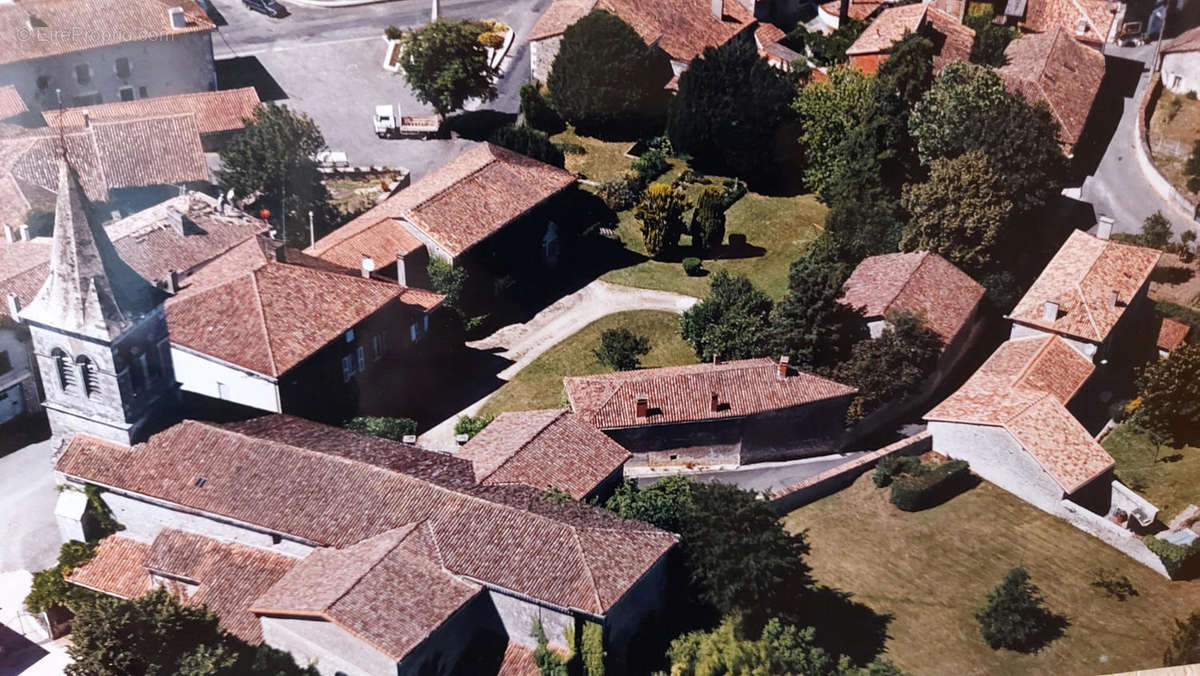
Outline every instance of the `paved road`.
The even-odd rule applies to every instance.
[[[1143,220],[1156,211],[1160,211],[1171,220],[1176,233],[1196,226],[1189,216],[1170,204],[1164,202],[1146,180],[1134,156],[1137,139],[1137,115],[1139,106],[1148,84],[1150,75],[1148,67],[1144,67],[1135,92],[1120,101],[1123,108],[1121,117],[1114,134],[1094,174],[1086,179],[1082,187],[1081,199],[1091,202],[1097,215],[1109,215],[1115,219],[1114,230],[1122,232],[1139,232]],[[1107,47],[1105,51],[1109,55],[1146,64],[1153,58],[1154,45],[1135,48]]]
[[[699,300],[695,297],[668,292],[634,288],[596,280],[574,293],[560,299],[526,322],[507,326],[482,339],[467,343],[468,347],[478,350],[495,352],[500,357],[512,363],[496,375],[499,387],[547,350],[600,318],[613,313],[636,310],[659,310],[681,314]],[[464,409],[425,432],[419,439],[420,445],[439,450],[452,451],[456,450],[453,429],[458,418],[464,415],[475,415],[494,392],[493,390]]]
[[[382,140],[375,137],[371,121],[375,104],[399,103],[405,114],[429,114],[432,108],[418,102],[402,77],[381,68],[385,50],[382,30],[389,25],[408,27],[424,24],[429,18],[429,4],[423,0],[401,0],[357,7],[331,8],[289,7],[293,14],[277,20],[246,10],[238,0],[210,0],[225,23],[214,38],[219,83],[222,89],[253,84],[264,99],[278,100],[311,116],[321,129],[331,150],[345,152],[353,165],[407,167],[415,180],[454,158],[471,143],[466,140]],[[450,0],[442,3],[441,16],[448,18],[490,18],[502,20],[516,31],[516,38],[501,68],[503,75],[497,85],[499,98],[487,103],[469,102],[468,107],[515,115],[519,109],[519,88],[529,77],[528,45],[524,38],[549,0]]]
[[[687,475],[698,481],[734,484],[744,489],[762,492],[781,490],[813,476],[863,455],[866,451],[821,456],[781,462],[758,463],[735,469],[721,471],[688,473]],[[652,485],[669,474],[665,473],[639,473],[634,477],[640,486]]]
[[[0,458],[0,531],[3,535],[3,542],[0,546],[0,573],[22,570],[37,571],[53,565],[57,558],[60,541],[54,514],[57,497],[50,460],[51,454],[49,441],[41,441],[30,445]]]

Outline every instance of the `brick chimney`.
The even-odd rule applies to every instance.
[[[1059,307],[1058,303],[1053,300],[1046,300],[1043,307],[1042,319],[1046,321],[1056,321],[1058,317]]]
[[[168,9],[169,26],[174,30],[180,30],[186,28],[187,23],[185,14],[182,7],[173,7]]]
[[[1109,307],[1114,307],[1114,308],[1118,305],[1119,297],[1119,293],[1115,290],[1111,292],[1109,300]]]
[[[179,292],[179,271],[173,269],[168,271],[166,279],[166,291],[173,295]]]
[[[790,356],[781,356],[778,363],[778,370],[777,374],[779,379],[786,379],[789,375]]]
[[[1110,216],[1098,216],[1097,235],[1098,239],[1109,240],[1113,229],[1114,221]]]
[[[30,229],[27,224],[23,224],[19,226],[19,239],[22,241],[30,241],[31,237],[30,233]]]
[[[403,287],[407,287],[407,266],[404,252],[397,251],[396,256],[396,276],[398,284]]]
[[[724,0],[711,0],[710,5],[713,16],[719,21],[723,20],[724,14]]]
[[[718,411],[719,407],[719,398],[718,393],[714,392],[711,395],[711,400],[710,411],[714,412]]]
[[[371,277],[371,273],[375,270],[375,261],[370,257],[362,254],[360,268],[362,277],[368,279]]]
[[[18,296],[14,293],[7,293],[7,304],[9,313],[12,319],[16,322],[20,322],[19,314],[21,310],[21,302]]]
[[[641,418],[647,418],[649,408],[648,401],[648,395],[644,394],[640,394],[636,396],[636,417]]]

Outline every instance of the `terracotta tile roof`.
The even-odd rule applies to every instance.
[[[584,420],[602,429],[740,417],[852,395],[857,389],[808,373],[790,370],[787,378],[778,378],[778,363],[764,358],[718,363],[636,370],[597,375],[564,378],[564,384],[573,410]],[[636,397],[648,394],[650,414],[644,418],[636,417]],[[712,394],[718,396],[718,411],[712,411]]]
[[[930,6],[920,31],[933,42],[936,50],[933,59],[934,72],[939,72],[948,64],[954,61],[969,61],[976,31],[959,22],[956,17],[936,7]]]
[[[272,377],[280,376],[370,316],[396,300],[408,304],[408,287],[356,275],[269,260],[255,242],[247,242],[230,254],[237,258],[249,250],[258,250],[260,257],[256,266],[241,269],[233,277],[212,283],[203,268],[190,278],[191,286],[167,301],[167,320],[172,343]],[[421,291],[412,298],[422,300],[442,297]],[[223,263],[219,259],[211,264],[217,270]]]
[[[200,92],[94,105],[42,112],[47,124],[52,127],[81,128],[85,126],[84,112],[92,123],[186,114],[193,114],[199,133],[206,134],[242,129],[245,120],[254,118],[260,102],[259,98],[253,86],[238,89]]]
[[[1028,34],[1011,42],[1005,51],[1007,63],[998,70],[1009,90],[1022,94],[1031,103],[1044,102],[1054,116],[1061,130],[1061,140],[1068,153],[1080,137],[1105,74],[1105,57],[1097,51],[1077,41],[1062,27],[1056,27],[1048,33]]]
[[[237,520],[321,545],[343,547],[408,524],[427,523],[447,571],[555,605],[602,615],[678,540],[674,535],[578,503],[558,504],[536,497],[539,492],[523,487],[485,487],[473,491],[456,490],[360,461],[259,438],[211,424],[185,421],[130,449],[78,435],[68,442],[56,468],[69,476]],[[521,508],[522,501],[536,504],[536,508]],[[195,486],[198,476],[206,479],[202,487]]]
[[[94,201],[107,201],[109,189],[161,185],[211,179],[194,119],[191,115],[168,116],[98,123],[89,128],[72,130],[62,137],[71,163],[78,173],[88,198]],[[0,225],[17,225],[23,222],[29,208],[51,208],[57,188],[57,162],[60,139],[58,132],[45,128],[0,134]]]
[[[657,0],[650,2],[635,0],[593,0],[589,5],[587,0],[556,0],[536,22],[529,39],[538,40],[560,35],[569,26],[594,9],[603,9],[619,17],[633,28],[647,44],[656,44],[674,60],[688,62],[701,54],[706,47],[717,47],[724,44],[754,22],[754,16],[737,0],[723,0],[723,17],[719,21],[713,14],[710,0]]]
[[[215,26],[195,0],[23,0],[19,2],[0,5],[0,33],[10,37],[0,43],[0,64],[53,56],[124,43],[168,38],[184,34],[214,30]],[[187,24],[181,29],[171,29],[168,10],[173,7],[182,7]],[[35,21],[39,27],[31,30],[30,21]],[[14,39],[22,35],[29,35],[27,39]]]
[[[847,55],[872,54],[886,52],[890,50],[893,43],[902,38],[905,32],[917,32],[925,19],[928,5],[923,3],[918,3],[886,8],[873,20],[846,51]]]
[[[1094,366],[1059,336],[1045,336],[1006,341],[1001,345],[977,372],[957,391],[925,415],[926,420],[1004,427],[1056,482],[1067,493],[1071,493],[1112,466],[1113,460],[1066,409],[1066,405],[1091,374]]]
[[[101,540],[97,545],[94,557],[87,563],[74,569],[67,579],[73,583],[119,597],[130,598],[139,596],[153,588],[153,584],[144,564],[151,545],[118,535],[112,535]]]
[[[1112,4],[1103,0],[1028,0],[1023,25],[1030,30],[1041,33],[1050,32],[1061,26],[1077,39],[1095,43],[1102,43],[1106,41],[1111,30],[1115,17]],[[1078,31],[1082,22],[1084,28],[1082,32]]]
[[[10,85],[0,87],[0,119],[12,117],[27,111],[27,107],[14,86]]]
[[[520,645],[510,641],[507,645],[497,676],[540,676],[541,672],[533,657],[532,651]]]
[[[1127,306],[1149,278],[1161,255],[1157,250],[1097,238],[1077,229],[1072,233],[1011,313],[1011,319],[1032,326],[1098,343],[1104,341],[1123,314]],[[1058,302],[1058,317],[1054,320],[1043,319],[1045,301]],[[1112,306],[1111,301],[1114,291],[1117,295],[1117,304]]]
[[[253,603],[253,609],[257,614],[313,616],[331,621],[366,641],[398,662],[481,590],[480,586],[450,573],[440,565],[432,534],[427,525],[408,524],[342,549],[323,548],[314,551]]]
[[[1200,25],[1188,30],[1164,44],[1161,50],[1162,54],[1200,51]]]
[[[304,252],[346,267],[358,269],[363,256],[370,256],[380,268],[394,262],[397,251],[411,252],[422,243],[400,220],[409,221],[418,232],[431,239],[453,256],[458,256],[542,202],[574,183],[575,177],[568,172],[489,143],[479,143],[450,162],[319,240]]]
[[[262,641],[260,621],[249,609],[250,604],[273,585],[298,563],[296,559],[253,547],[228,543],[175,529],[162,529],[146,555],[145,566],[148,570],[172,577],[180,577],[199,585],[189,598],[192,602],[205,604],[218,615],[222,627],[249,643],[256,644]]]
[[[754,33],[756,39],[760,47],[764,48],[781,40],[786,37],[786,33],[775,25],[763,22],[758,24],[755,28]]]
[[[214,199],[199,193],[190,193],[163,202],[108,225],[105,230],[122,260],[144,278],[151,281],[164,281],[171,270],[186,272],[256,237],[268,228],[263,222],[231,208],[225,215],[216,212]],[[27,307],[48,276],[51,247],[51,237],[39,237],[31,240],[8,243],[0,239],[0,298],[14,292]],[[170,213],[185,213],[195,226],[184,234],[174,225]]]
[[[1186,341],[1191,328],[1188,324],[1183,323],[1171,318],[1162,318],[1162,319],[1156,343],[1157,347],[1168,352],[1173,351]]]
[[[852,0],[848,9],[848,14],[850,18],[858,21],[865,21],[877,11],[882,5],[891,3],[886,3],[881,0]],[[831,1],[820,5],[820,9],[826,13],[834,17],[838,17],[840,13],[841,0],[831,0]]]
[[[983,287],[942,257],[929,251],[878,255],[864,259],[855,269],[845,284],[842,302],[854,308],[862,308],[867,319],[884,317],[891,310],[906,310],[923,313],[929,326],[948,344],[967,323],[985,293]]]
[[[632,456],[628,451],[595,428],[578,420],[576,415],[564,409],[503,413],[464,446],[457,455],[473,464],[476,482],[484,484],[522,484],[541,489],[551,487],[565,491],[577,500],[585,497]]]

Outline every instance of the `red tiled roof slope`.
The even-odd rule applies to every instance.
[[[959,22],[957,18],[936,7],[930,7],[926,15],[922,33],[931,38],[935,46],[933,61],[935,72],[939,72],[949,63],[955,61],[969,61],[975,37],[975,30]]]
[[[473,463],[476,480],[484,484],[523,484],[541,489],[551,487],[566,491],[575,499],[582,499],[632,456],[629,452],[597,429],[578,420],[576,415],[564,409],[503,413],[464,446],[457,455]]]
[[[1172,53],[1178,53],[1196,51],[1200,51],[1200,26],[1196,26],[1186,31],[1163,45],[1161,51],[1163,54]]]
[[[12,117],[27,111],[27,107],[14,86],[10,85],[0,86],[0,119]]]
[[[112,535],[101,540],[97,545],[93,558],[86,563],[74,569],[67,579],[73,583],[123,598],[134,598],[152,589],[153,584],[144,564],[151,545],[118,535]]]
[[[60,55],[129,42],[158,39],[214,30],[215,26],[195,0],[22,0],[21,2],[0,5],[0,33],[10,37],[0,43],[0,64]],[[168,11],[172,6],[184,9],[186,25],[178,30],[171,27]],[[30,16],[37,18],[38,28],[30,28]]]
[[[851,307],[863,309],[865,318],[881,318],[893,310],[906,310],[921,313],[926,319],[927,325],[940,336],[945,344],[949,343],[967,323],[985,293],[983,287],[941,256],[928,252],[915,252],[878,255],[866,258],[856,267],[844,286],[842,302]]]
[[[420,246],[421,240],[398,221],[404,220],[456,257],[539,204],[572,184],[576,177],[566,171],[488,143],[481,143],[469,149],[450,162],[319,240],[306,253],[352,269],[358,269],[363,256],[371,257],[380,268],[394,262],[397,251],[408,252]]]
[[[564,385],[573,410],[584,420],[602,429],[739,417],[853,395],[857,389],[812,374],[791,370],[787,378],[779,378],[777,362],[764,358],[709,364],[636,370],[597,375],[564,378]],[[648,394],[650,415],[644,418],[636,417],[636,397]],[[712,394],[718,396],[718,411],[712,411]]]
[[[1101,239],[1076,229],[1069,237],[1010,314],[1012,319],[1021,323],[1094,342],[1103,342],[1124,313],[1127,306],[1149,278],[1161,255],[1157,250]],[[1046,301],[1058,302],[1058,319],[1050,320],[1042,318]],[[1114,291],[1117,295],[1117,304],[1112,306],[1111,301]]]
[[[864,21],[872,15],[881,5],[886,4],[881,0],[852,0],[848,9],[848,14],[850,18],[858,21]],[[838,17],[840,13],[841,0],[831,0],[831,1],[820,5],[820,9],[826,13],[834,17]]]
[[[534,660],[532,652],[527,648],[510,641],[507,646],[496,676],[540,676],[541,671]]]
[[[1064,28],[1077,39],[1093,43],[1102,43],[1106,41],[1116,17],[1109,3],[1104,0],[1028,0],[1023,25],[1030,30],[1041,33],[1049,33],[1060,27]],[[1082,20],[1084,31],[1078,31]]]
[[[237,520],[322,545],[343,547],[408,524],[428,522],[443,566],[451,572],[553,604],[603,615],[676,541],[677,537],[642,523],[622,520],[596,509],[573,504],[555,505],[540,499],[536,511],[496,501],[494,492],[507,487],[490,487],[492,493],[450,489],[417,478],[355,460],[254,437],[210,424],[185,421],[134,447],[123,448],[78,435],[68,442],[56,468],[69,476]],[[609,537],[613,545],[593,552],[592,544]],[[194,485],[200,476],[206,479],[201,487]]]
[[[1172,351],[1184,343],[1191,329],[1190,325],[1183,323],[1171,318],[1163,318],[1160,327],[1156,342],[1157,347],[1163,350]]]
[[[1079,42],[1060,26],[1046,33],[1026,35],[1010,43],[1005,52],[1007,63],[998,70],[1009,90],[1022,94],[1031,103],[1044,102],[1058,122],[1064,147],[1069,152],[1080,137],[1105,73],[1105,57],[1097,51]]]
[[[242,129],[245,121],[254,117],[261,102],[253,86],[229,90],[208,91],[149,98],[49,111],[43,113],[46,123],[52,127],[85,127],[84,113],[86,112],[91,123],[185,114],[190,114],[194,116],[199,133],[206,134]]]
[[[887,8],[872,21],[846,51],[847,55],[871,54],[889,51],[894,42],[901,39],[906,32],[917,32],[925,19],[928,6],[924,2]]]

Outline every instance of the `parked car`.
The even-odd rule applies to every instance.
[[[287,10],[279,3],[275,0],[242,0],[243,4],[249,9],[264,14],[273,18],[280,18],[287,15]]]
[[[402,116],[400,104],[394,105],[376,105],[374,117],[374,128],[376,135],[380,138],[393,138],[409,136],[419,136],[425,138],[429,138],[438,134],[441,130],[442,122],[440,117],[436,115],[422,116]]]

